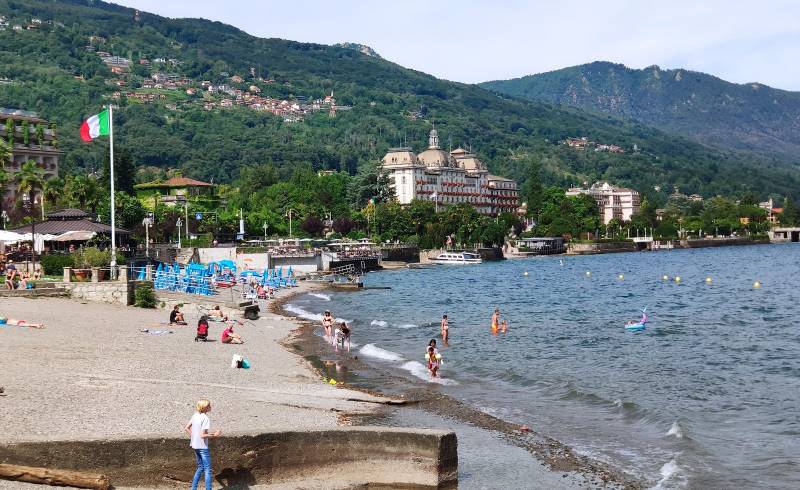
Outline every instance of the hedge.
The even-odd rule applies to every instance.
[[[63,274],[63,267],[73,267],[73,262],[72,257],[68,255],[43,255],[41,259],[42,268],[45,275],[60,276]]]

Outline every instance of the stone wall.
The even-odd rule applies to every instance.
[[[71,298],[76,299],[114,304],[131,305],[134,301],[135,282],[108,281],[107,282],[72,282],[59,284],[59,286],[69,290]]]
[[[608,242],[592,243],[570,242],[567,247],[567,254],[576,255],[586,255],[607,253],[630,252],[637,251],[637,245],[632,241],[624,241],[622,242]]]
[[[216,480],[232,486],[287,482],[298,483],[305,480],[329,481],[333,487],[337,481],[372,488],[457,488],[457,441],[454,433],[434,430],[375,427],[354,427],[328,430],[283,431],[250,435],[238,433],[213,439],[212,464]],[[0,445],[0,463],[83,471],[106,474],[114,486],[140,486],[150,488],[163,485],[164,481],[189,483],[195,470],[195,461],[186,437],[153,437],[130,439],[76,441],[25,442]]]

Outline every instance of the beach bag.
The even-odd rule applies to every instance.
[[[241,364],[241,368],[245,369],[249,369],[250,367],[250,365],[249,360],[245,358],[245,359],[242,360]]]
[[[232,358],[231,365],[232,368],[241,368],[244,360],[243,356],[236,354],[234,354]]]

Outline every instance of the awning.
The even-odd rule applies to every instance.
[[[82,241],[87,241],[96,236],[96,233],[91,231],[69,231],[46,241],[55,242]]]
[[[5,230],[0,230],[0,242],[16,242],[21,241],[24,239],[23,235],[13,232]]]

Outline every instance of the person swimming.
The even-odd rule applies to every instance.
[[[449,337],[449,332],[448,317],[445,313],[442,317],[441,324],[441,334],[443,342],[443,343],[447,344]]]
[[[506,333],[508,328],[508,323],[504,318],[500,326],[500,330],[502,333]]]
[[[499,323],[500,311],[498,307],[496,307],[492,316],[491,321],[491,329],[493,334],[497,334],[499,327]]]

